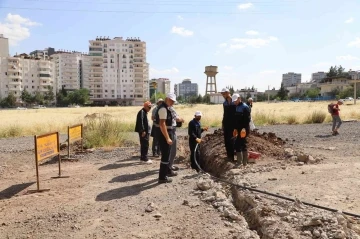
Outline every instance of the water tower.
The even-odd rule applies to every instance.
[[[218,72],[217,73],[218,68],[219,67],[215,66],[210,65],[205,67],[205,72],[203,72],[207,75],[206,86],[206,93],[204,94],[217,93],[216,79],[216,75]]]

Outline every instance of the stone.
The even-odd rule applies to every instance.
[[[213,181],[209,179],[201,179],[197,182],[197,186],[200,190],[205,191],[206,191],[212,188],[213,186]]]
[[[277,213],[280,217],[284,217],[289,215],[287,211],[281,210],[282,211],[278,211]]]
[[[289,148],[285,148],[284,151],[285,151],[285,155],[290,158],[291,157],[295,155],[293,154],[295,154],[293,149]]]
[[[276,181],[278,179],[274,177],[275,178],[268,178],[269,181]]]
[[[242,217],[236,213],[231,211],[230,210],[226,208],[225,210],[224,208],[224,216],[230,218],[234,220],[238,220],[236,221],[242,220]]]
[[[306,236],[310,238],[311,238],[312,234],[310,231],[303,231],[301,234],[301,235]]]
[[[153,215],[153,217],[157,218],[161,218],[163,216],[159,213],[155,213],[157,214]]]
[[[208,202],[212,202],[216,200],[216,197],[214,196],[209,196],[201,200]]]
[[[304,162],[298,162],[297,165],[299,166],[303,166],[304,164]]]
[[[292,156],[290,159],[293,161],[297,161],[298,160],[298,156]]]
[[[227,199],[226,195],[222,192],[220,191],[216,191],[218,192],[214,192],[214,195],[217,201],[223,201]]]
[[[189,205],[189,201],[188,200],[184,200],[182,204],[183,205],[189,206],[187,205]]]
[[[314,229],[312,233],[313,236],[316,237],[320,237],[321,234],[318,230]]]
[[[153,212],[156,208],[155,204],[152,202],[150,203],[149,203],[145,209],[145,212],[149,212],[147,213]]]
[[[309,158],[308,156],[304,154],[300,154],[299,156],[298,154],[298,161],[305,163],[307,163]]]
[[[345,232],[341,230],[337,230],[334,234],[334,236],[333,234],[334,238],[339,239],[345,239],[346,237],[346,233]]]
[[[241,175],[242,173],[242,169],[233,169],[229,170],[229,175]]]

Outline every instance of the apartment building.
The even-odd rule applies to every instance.
[[[49,61],[31,57],[25,54],[21,54],[13,57],[0,57],[0,98],[8,97],[9,93],[13,93],[17,97],[17,101],[20,102],[21,92],[25,89],[33,95],[37,92],[44,93],[48,91],[48,87],[52,85],[55,94],[55,82],[53,73],[54,71],[54,63]]]
[[[150,98],[155,92],[155,88],[153,86],[153,82],[155,82],[157,87],[156,86],[156,90],[157,94],[159,92],[165,94],[171,93],[170,92],[170,87],[171,81],[167,78],[160,78],[156,79],[151,79],[151,81],[149,83],[149,94]]]
[[[294,86],[300,83],[301,83],[301,74],[292,72],[290,72],[282,75],[282,83],[286,89],[286,87],[289,87]]]
[[[67,90],[77,90],[84,87],[84,82],[88,81],[89,74],[88,71],[90,70],[89,65],[89,61],[90,59],[88,55],[83,53],[72,51],[73,52],[67,51],[58,51],[51,55],[51,60],[54,64],[55,69],[54,74],[55,79],[56,77],[56,90],[57,92],[63,88]]]
[[[49,59],[54,53],[55,55],[55,48],[49,47],[42,50],[35,50],[29,53],[31,54],[28,54],[32,57],[36,58]]]
[[[185,98],[185,99],[191,96],[197,96],[198,94],[198,84],[196,83],[192,83],[190,79],[185,79],[181,82],[183,83],[176,84],[175,87],[174,92],[176,92],[176,95]]]
[[[92,100],[96,103],[105,103],[116,102],[120,104],[131,105],[142,105],[145,101],[149,99],[149,74],[148,70],[149,66],[146,62],[146,43],[137,38],[128,38],[124,40],[122,37],[116,37],[112,39],[108,37],[98,37],[94,40],[90,40],[89,52],[90,62],[89,82],[88,84]]]
[[[9,42],[8,38],[5,38],[3,34],[0,34],[0,57],[8,57],[9,55]]]
[[[327,77],[327,73],[325,72],[315,72],[317,73],[312,73],[312,77],[311,82],[318,83],[320,83],[320,81]]]

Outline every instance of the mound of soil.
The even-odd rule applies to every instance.
[[[203,142],[201,144],[201,166],[205,170],[219,176],[226,172],[234,166],[233,162],[226,160],[226,153],[225,149],[223,131],[220,129],[215,130],[213,134],[208,134],[203,138]],[[257,152],[261,153],[262,157],[268,157],[278,159],[284,159],[286,154],[283,146],[287,143],[273,133],[265,133],[251,132],[248,138],[248,150]],[[179,142],[177,146],[179,155],[178,160],[181,162],[188,162],[189,155],[190,155],[187,136],[178,137]]]

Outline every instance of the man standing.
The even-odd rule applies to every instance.
[[[240,97],[237,93],[232,96],[232,100],[236,106],[236,108],[234,118],[234,122],[233,137],[236,137],[235,143],[235,147],[237,160],[237,166],[240,166],[242,163],[245,167],[247,165],[248,161],[247,141],[246,139],[249,133],[250,129],[249,130],[250,116],[250,109],[246,104],[242,102]]]
[[[172,138],[173,143],[171,147],[170,157],[169,162],[169,166],[172,171],[172,174],[168,176],[177,176],[177,174],[178,173],[174,172],[179,170],[179,168],[173,165],[176,156],[177,148],[177,142],[176,127],[181,127],[181,126],[184,121],[183,119],[179,117],[175,110],[173,106],[168,109],[171,111],[172,117],[172,122],[173,130],[172,128],[173,140]]]
[[[338,130],[340,127],[342,123],[342,121],[339,115],[339,111],[340,111],[339,105],[341,105],[343,104],[343,100],[339,100],[338,99],[337,104],[332,104],[332,114],[331,112],[333,122],[332,129],[332,135],[339,135]]]
[[[221,93],[225,100],[223,104],[223,108],[224,112],[223,115],[222,126],[224,134],[224,140],[227,156],[228,159],[234,161],[234,143],[232,139],[233,135],[232,135],[234,127],[233,126],[234,121],[233,119],[235,112],[235,106],[232,100],[229,89],[224,88],[221,92]]]
[[[196,170],[198,173],[200,170],[196,162],[200,165],[200,149],[201,137],[201,133],[208,130],[208,127],[202,128],[201,125],[200,121],[202,116],[202,112],[198,111],[196,112],[195,113],[194,118],[193,120],[189,122],[188,129],[189,141],[189,145],[191,153],[190,159],[191,163],[191,168]],[[195,152],[196,145],[199,144],[197,149]]]
[[[176,101],[176,95],[172,93],[169,93],[166,98],[164,102],[159,106],[157,111],[155,115],[155,123],[159,124],[159,142],[161,153],[161,160],[159,172],[159,178],[158,183],[171,183],[172,179],[168,177],[174,173],[169,166],[169,162],[171,149],[173,143],[172,138],[173,140],[172,128],[173,130],[172,121],[172,115],[169,109]]]
[[[157,106],[152,110],[152,114],[151,118],[153,122],[153,126],[151,132],[151,136],[153,137],[152,148],[153,157],[159,157],[160,155],[160,149],[159,145],[157,132],[159,131],[159,125],[155,123],[155,115],[158,108],[163,102],[164,100],[161,98],[159,98],[157,102]]]
[[[253,99],[251,98],[249,98],[247,102],[247,104],[250,110],[250,115],[251,119],[250,124],[250,130],[257,130],[256,126],[255,126],[252,118],[251,115],[253,104]]]
[[[150,130],[151,128],[148,121],[147,114],[150,110],[152,105],[151,106],[151,102],[147,101],[144,104],[142,109],[138,112],[137,117],[136,123],[135,132],[138,132],[140,140],[140,149],[141,153],[140,160],[145,163],[152,163],[152,161],[148,159],[149,139]]]

